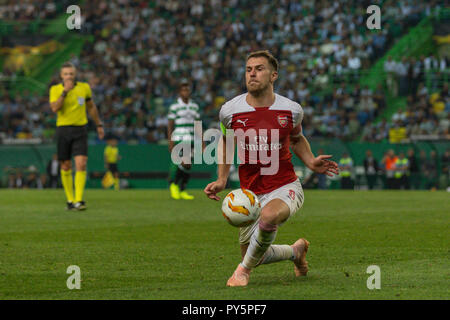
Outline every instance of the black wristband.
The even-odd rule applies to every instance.
[[[101,123],[96,126],[98,127],[103,127],[103,124]]]

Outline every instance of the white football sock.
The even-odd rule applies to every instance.
[[[263,257],[265,253],[270,246],[274,241],[276,236],[277,230],[277,226],[260,221],[259,226],[255,231],[251,238],[249,246],[243,260],[241,265],[248,269],[252,269],[256,267]]]
[[[262,261],[258,265],[267,264],[287,260],[292,260],[296,257],[295,256],[293,249],[290,245],[271,245],[267,250],[263,257]]]

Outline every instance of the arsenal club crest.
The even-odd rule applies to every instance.
[[[295,198],[295,192],[293,190],[289,190],[289,195],[290,197],[294,202]]]
[[[278,122],[282,128],[285,128],[288,124],[288,119],[287,115],[278,115]]]

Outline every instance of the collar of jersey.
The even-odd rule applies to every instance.
[[[271,106],[265,107],[254,107],[248,104],[246,100],[246,98],[248,94],[248,92],[247,92],[244,97],[244,102],[248,107],[252,108],[256,111],[260,110],[261,111],[269,110],[271,108],[275,105],[276,105],[278,99],[278,94],[274,93],[275,94],[275,98],[274,102]]]

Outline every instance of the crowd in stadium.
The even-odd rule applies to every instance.
[[[5,0],[0,2],[0,19],[6,21],[12,21],[21,22],[34,20],[39,19],[49,19],[54,17],[58,14],[57,9],[57,1],[40,0],[24,1],[9,0]],[[63,5],[67,7],[67,4],[71,1],[65,0],[59,0],[59,5]]]
[[[364,71],[378,58],[384,55],[394,39],[402,34],[438,5],[439,1],[384,1],[382,18],[383,28],[377,32],[367,33],[365,8],[371,3],[349,6],[348,1],[291,2],[283,0],[257,3],[246,0],[220,0],[183,2],[171,0],[141,1],[89,1],[82,4],[83,19],[82,32],[93,36],[93,41],[87,42],[80,57],[73,57],[72,61],[78,68],[81,78],[90,81],[94,97],[105,121],[106,133],[116,135],[122,142],[134,140],[140,143],[155,143],[167,138],[167,107],[176,97],[176,87],[180,78],[191,78],[195,101],[202,107],[205,127],[217,126],[218,110],[223,102],[244,91],[244,60],[247,52],[268,47],[280,62],[280,74],[275,86],[276,91],[299,102],[304,108],[304,134],[310,137],[337,137],[345,139],[355,139],[361,136],[364,141],[381,141],[389,138],[389,131],[397,126],[407,126],[407,133],[434,133],[439,128],[439,134],[448,135],[448,89],[440,91],[439,101],[445,104],[435,108],[430,99],[435,92],[424,92],[424,72],[435,67],[440,70],[447,68],[447,61],[428,57],[414,61],[404,60],[396,62],[395,69],[384,68],[390,73],[395,73],[387,88],[401,95],[410,95],[402,116],[373,124],[374,119],[386,106],[384,83],[374,91],[357,84]],[[49,141],[54,131],[54,116],[49,109],[47,98],[25,93],[21,96],[9,97],[5,91],[0,103],[0,132],[5,137],[39,137]],[[56,73],[53,83],[59,80]],[[419,81],[422,85],[414,87]]]
[[[417,89],[413,92],[409,91],[408,93],[406,106],[399,108],[392,116],[389,122],[385,119],[376,124],[370,122],[362,128],[362,141],[371,142],[389,141],[395,143],[402,141],[408,137],[419,139],[421,137],[450,140],[450,100],[448,84],[444,84],[440,89],[436,88],[436,92],[432,93],[424,86],[423,82],[419,82]]]

